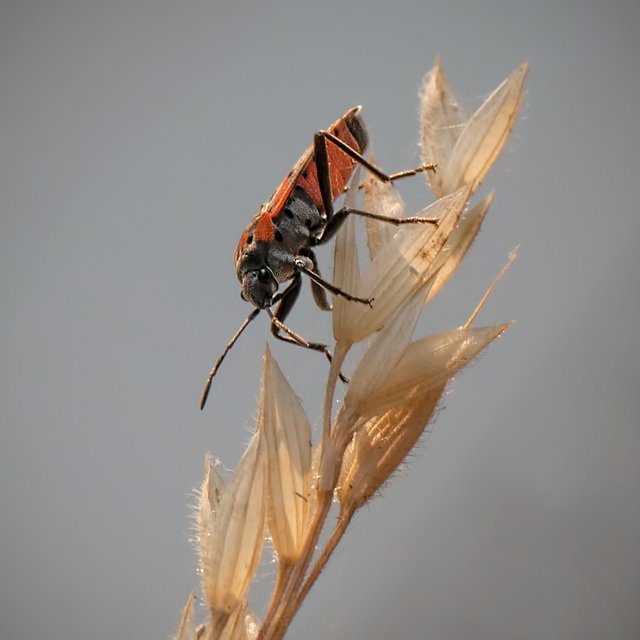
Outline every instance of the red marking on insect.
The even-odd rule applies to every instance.
[[[276,229],[273,221],[270,215],[263,214],[257,219],[254,237],[256,241],[261,241],[270,243],[274,240]],[[243,246],[247,245],[246,238]]]
[[[315,133],[312,146],[308,148],[282,183],[244,231],[234,254],[237,276],[242,285],[241,296],[256,306],[227,346],[209,375],[201,400],[201,409],[205,404],[212,380],[227,353],[249,323],[264,309],[271,318],[271,332],[279,339],[325,353],[330,360],[331,355],[326,345],[307,341],[283,324],[299,295],[302,272],[310,278],[313,296],[317,305],[325,311],[331,308],[326,297],[326,291],[355,302],[371,305],[374,300],[357,298],[321,278],[313,248],[330,240],[349,214],[355,214],[396,224],[420,222],[438,223],[431,218],[405,220],[344,208],[334,212],[333,204],[345,190],[356,164],[360,164],[381,181],[388,182],[434,168],[432,164],[392,175],[386,174],[362,157],[368,143],[368,134],[360,115],[360,107],[355,107],[345,114],[327,130]],[[284,291],[278,292],[279,284],[289,282]],[[271,312],[271,307],[277,304],[275,312]]]

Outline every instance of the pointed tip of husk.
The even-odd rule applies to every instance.
[[[191,591],[186,605],[183,614],[178,630],[173,640],[197,640],[197,635],[193,607],[193,603],[195,599],[195,592]]]
[[[200,562],[203,590],[208,604],[213,614],[220,616],[229,615],[244,597],[254,573],[263,547],[266,504],[266,470],[261,433],[257,432],[253,437],[225,489],[215,513],[210,514],[204,509],[206,525],[200,540]]]
[[[305,539],[311,483],[311,426],[300,400],[267,347],[265,355],[264,370],[258,420],[258,428],[263,432],[266,455],[267,477],[267,517],[268,525],[278,558],[293,562],[302,554],[302,545]]]

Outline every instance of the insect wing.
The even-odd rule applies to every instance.
[[[321,205],[321,198],[318,183],[317,171],[313,155],[313,146],[310,146],[299,159],[280,186],[262,208],[261,213],[267,212],[273,217],[279,213],[295,186],[300,183],[310,193],[316,204]],[[334,200],[340,195],[351,174],[355,161],[346,158],[346,154],[329,144],[329,153],[332,173],[331,178],[333,189],[332,196]],[[354,148],[359,153],[365,150],[358,145],[359,140],[352,135],[347,125],[347,121],[353,119],[354,115],[359,121],[358,113],[362,107],[356,107],[351,109],[330,126],[327,130]],[[361,131],[360,136],[364,136],[363,148],[366,144],[366,132],[360,120]]]
[[[266,204],[262,206],[261,213],[268,212],[271,216],[275,216],[282,208],[287,200],[302,174],[309,164],[313,162],[313,148],[309,147],[294,166],[278,189],[274,193]]]

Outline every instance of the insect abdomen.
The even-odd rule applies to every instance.
[[[366,149],[368,145],[368,134],[365,126],[359,114],[360,109],[358,108],[351,111],[344,117],[344,121],[348,127],[349,131],[355,140],[359,148],[359,153],[362,154]]]

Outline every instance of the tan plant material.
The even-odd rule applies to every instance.
[[[207,455],[197,515],[198,543],[204,600],[210,614],[207,628],[195,626],[191,594],[176,639],[275,640],[283,637],[292,619],[344,533],[354,514],[387,482],[431,424],[452,378],[509,327],[509,322],[481,328],[470,326],[502,272],[464,325],[444,332],[414,339],[414,331],[423,308],[451,277],[471,246],[491,205],[493,193],[469,207],[469,200],[500,153],[515,122],[520,105],[527,64],[514,71],[473,115],[463,108],[437,61],[421,93],[421,143],[424,162],[437,164],[436,171],[425,172],[436,199],[416,216],[437,219],[438,224],[412,223],[397,226],[377,220],[365,222],[370,261],[361,274],[356,238],[355,216],[348,216],[335,240],[334,284],[353,295],[374,301],[371,307],[334,296],[332,314],[335,343],[325,394],[321,434],[314,446],[310,423],[300,400],[266,347],[256,431],[226,488]],[[365,210],[388,217],[408,218],[406,207],[394,187],[367,176],[360,186],[360,170],[355,171],[344,204],[355,209],[363,185]],[[271,537],[278,567],[274,590],[262,622],[249,609],[247,593],[267,535]],[[341,402],[336,401],[338,379],[352,346],[368,341],[359,363],[347,374],[350,379]],[[330,507],[335,498],[340,506],[339,518],[330,517]]]
[[[299,559],[305,538],[311,489],[311,425],[299,399],[289,384],[267,347],[264,360],[264,373],[258,429],[263,431],[267,455],[268,491],[267,495],[268,515],[268,526],[280,564],[293,564]]]
[[[218,475],[209,463],[206,469],[201,492],[198,516],[200,565],[204,595],[211,613],[212,638],[221,638],[225,626],[234,612],[243,605],[247,590],[255,572],[263,548],[266,508],[266,470],[264,449],[261,432],[257,432],[254,436],[236,468],[228,485],[220,496],[217,490],[218,480],[212,480],[212,474]]]
[[[437,164],[437,172],[426,172],[435,196],[439,198],[465,185],[472,185],[473,192],[478,187],[499,155],[515,123],[521,102],[524,82],[528,71],[528,61],[516,69],[486,100],[476,112],[470,115],[462,106],[444,73],[438,58],[424,85],[421,99],[422,151],[424,162]]]
[[[175,640],[197,640],[197,635],[193,607],[193,602],[195,598],[195,592],[192,591],[189,596],[178,630],[175,636],[174,635]]]

